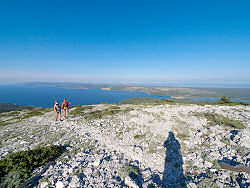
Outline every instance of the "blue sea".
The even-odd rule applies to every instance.
[[[118,103],[126,99],[134,97],[146,97],[160,99],[171,99],[171,96],[161,96],[151,95],[146,93],[140,92],[119,91],[96,89],[69,89],[53,87],[45,86],[32,87],[24,86],[11,85],[7,86],[0,86],[0,102],[8,102],[17,104],[22,105],[30,105],[38,107],[53,107],[55,99],[61,103],[65,97],[73,105],[84,105],[99,104],[105,102],[109,104],[114,103]],[[219,99],[214,99],[204,98],[196,99],[188,98],[191,100],[197,100],[214,101]],[[234,101],[250,102],[249,100],[231,100]]]
[[[100,104],[101,102],[112,103],[118,103],[126,99],[134,97],[148,97],[160,99],[166,99],[171,97],[164,97],[152,95],[141,92],[116,91],[109,90],[95,89],[69,89],[45,86],[41,87],[37,87],[17,86],[11,85],[13,86],[0,86],[0,102],[6,102],[15,103],[21,105],[32,105],[38,107],[53,107],[55,99],[61,103],[65,97],[73,105],[83,105]]]

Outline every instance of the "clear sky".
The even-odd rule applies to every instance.
[[[195,0],[90,0],[14,0],[7,1],[0,1],[0,83],[9,83],[29,81],[63,81],[109,83],[144,83],[188,85],[197,84],[217,84],[250,85],[250,0],[211,0],[207,1]]]

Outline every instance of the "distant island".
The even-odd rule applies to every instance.
[[[19,104],[11,103],[0,103],[0,113],[3,112],[8,112],[16,110],[29,109],[35,108],[32,106],[18,105]]]
[[[26,83],[22,83],[18,85],[35,87],[40,86],[47,86],[63,88],[70,89],[91,89],[96,88],[106,90],[117,90],[121,91],[142,92],[147,93],[152,95],[165,96],[171,96],[171,98],[181,99],[188,98],[198,99],[201,98],[218,99],[224,96],[234,100],[250,100],[250,88],[213,88],[191,87],[181,87],[159,86],[147,86],[135,85],[113,84],[101,84],[79,83],[73,83],[67,82],[69,83],[43,82],[28,82]]]

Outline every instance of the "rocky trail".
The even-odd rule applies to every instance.
[[[7,124],[0,127],[0,153],[2,158],[14,152],[32,149],[38,146],[58,145],[66,147],[66,152],[45,170],[36,182],[32,182],[33,187],[142,187],[250,187],[249,163],[250,149],[250,106],[227,106],[209,105],[201,106],[197,105],[165,104],[116,105],[102,104],[89,106],[76,106],[71,108],[69,119],[55,122],[54,111],[41,109],[21,110],[16,113],[11,112],[3,114],[0,119]],[[42,171],[43,167],[35,169],[33,176]],[[32,116],[35,111],[40,112]]]

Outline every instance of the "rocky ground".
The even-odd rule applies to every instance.
[[[53,144],[65,146],[67,151],[41,175],[35,187],[142,187],[250,187],[250,180],[249,159],[250,153],[250,106],[229,106],[207,105],[203,106],[195,105],[166,104],[116,105],[101,104],[90,106],[78,106],[71,108],[70,117],[66,120],[55,122],[54,112],[47,109],[38,109],[39,113],[34,113],[34,109],[2,114],[0,121],[4,122],[0,128],[0,154],[3,159],[7,154],[23,150],[33,149],[37,146],[44,146]],[[226,123],[223,125],[212,122],[202,114],[213,114],[222,116],[241,123],[246,128],[240,129],[230,126]],[[42,167],[34,170],[34,175],[41,171]]]

